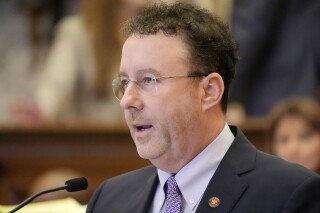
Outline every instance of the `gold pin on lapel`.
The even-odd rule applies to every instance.
[[[220,205],[220,201],[219,198],[215,197],[211,197],[213,198],[210,198],[208,202],[210,206],[210,207],[215,208],[219,206]]]

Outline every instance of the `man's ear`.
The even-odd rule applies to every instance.
[[[215,106],[219,106],[221,105],[221,101],[224,90],[224,83],[222,77],[217,73],[211,73],[211,74],[204,78],[202,82],[203,95],[202,100],[202,110],[205,111]]]

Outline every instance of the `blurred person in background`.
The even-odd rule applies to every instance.
[[[39,75],[38,71],[42,69],[43,63],[50,45],[52,29],[55,25],[64,15],[72,13],[73,8],[69,4],[72,0],[50,0],[46,1],[38,0],[12,0],[8,1],[0,1],[0,90],[0,124],[12,122],[9,109],[10,104],[18,97],[32,97],[35,87],[35,83]]]
[[[12,108],[12,112],[18,120],[26,122],[39,122],[58,120],[76,121],[80,119],[87,121],[100,121],[112,123],[122,122],[122,115],[117,106],[117,102],[112,94],[112,89],[108,87],[112,79],[118,71],[119,67],[120,53],[123,40],[120,31],[121,23],[136,13],[148,4],[149,0],[84,0],[80,7],[80,14],[66,18],[58,25],[56,36],[44,68],[42,77],[36,92],[34,103],[30,102],[24,102],[16,103]]]
[[[271,144],[271,152],[276,155],[290,162],[296,163],[301,165],[320,174],[320,105],[316,101],[309,99],[290,99],[282,102],[275,106],[271,114],[271,119],[270,134],[272,143]]]
[[[232,28],[233,34],[240,47],[240,52],[241,58],[238,65],[234,82],[230,90],[228,116],[230,122],[240,124],[246,116],[253,117],[263,117],[268,115],[272,107],[279,101],[292,97],[303,97],[316,98],[319,96],[320,74],[320,44],[318,41],[320,37],[320,30],[319,26],[320,18],[320,1],[316,0],[299,0],[295,1],[277,0],[266,1],[262,0],[233,0],[232,23]],[[237,122],[232,122],[235,117]]]

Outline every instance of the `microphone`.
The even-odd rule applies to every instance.
[[[65,190],[64,189],[69,192],[74,192],[84,190],[88,188],[88,182],[86,178],[84,177],[79,177],[81,178],[76,178],[68,180],[65,183],[65,185],[57,188],[46,190],[33,195],[25,200],[13,209],[7,213],[13,213],[20,209],[29,203],[37,197],[43,194],[44,194],[61,190]]]

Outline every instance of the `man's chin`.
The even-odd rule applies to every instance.
[[[138,145],[137,148],[138,155],[143,159],[145,159],[150,160],[158,158],[160,154],[159,151],[160,150],[154,150],[147,147],[146,146],[145,144],[141,144],[143,145]]]

